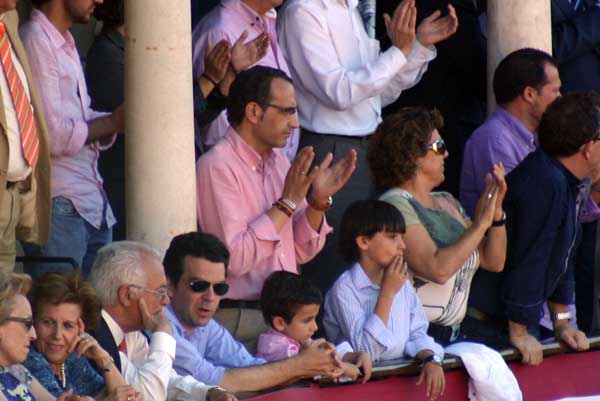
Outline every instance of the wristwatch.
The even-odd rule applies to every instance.
[[[571,320],[572,316],[571,312],[569,311],[566,311],[562,312],[552,313],[551,316],[553,323],[554,321],[563,320]]]
[[[438,355],[434,354],[431,354],[422,360],[422,365],[423,367],[426,363],[431,362],[436,365],[442,367],[443,365],[443,358]]]
[[[310,207],[318,211],[324,212],[328,210],[332,205],[333,204],[333,200],[331,196],[329,196],[325,204],[317,204],[312,197],[309,198],[309,202],[308,202]]]

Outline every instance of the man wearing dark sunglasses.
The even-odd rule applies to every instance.
[[[163,262],[173,296],[171,305],[166,309],[177,344],[174,368],[182,375],[190,375],[202,382],[221,386],[233,392],[244,391],[256,391],[308,377],[318,375],[339,376],[339,362],[334,352],[335,346],[318,339],[307,349],[296,356],[279,362],[269,363],[262,359],[253,357],[241,343],[237,342],[227,330],[212,318],[228,288],[225,279],[230,255],[224,244],[217,237],[206,233],[192,232],[177,236],[172,241],[167,251]],[[341,357],[345,361],[356,363],[367,355],[363,353],[347,353]],[[365,375],[370,375],[370,367],[366,369]],[[362,366],[370,366],[370,361]]]

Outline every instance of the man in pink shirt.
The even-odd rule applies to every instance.
[[[200,158],[197,163],[198,221],[201,230],[215,235],[227,245],[232,255],[227,281],[230,286],[226,299],[222,300],[216,318],[253,352],[258,335],[267,329],[262,319],[258,300],[264,281],[273,271],[282,270],[297,272],[297,266],[310,260],[322,249],[326,236],[331,230],[324,219],[324,212],[332,203],[331,197],[341,189],[355,169],[356,153],[353,149],[332,167],[332,155],[328,154],[318,167],[309,170],[315,154],[311,146],[301,149],[291,165],[282,150],[293,129],[298,127],[295,93],[290,79],[283,71],[263,66],[257,66],[240,73],[231,87],[228,117],[231,127],[214,148]],[[311,194],[308,203],[305,197],[310,188]]]
[[[277,14],[274,8],[282,4],[284,0],[221,0],[220,4],[208,13],[196,26],[193,32],[193,65],[194,77],[204,72],[204,54],[208,44],[212,46],[224,39],[233,44],[243,35],[247,35],[246,40],[251,41],[267,35],[269,45],[265,55],[257,64],[272,67],[282,70],[289,75],[289,68],[279,48],[275,26]],[[208,126],[204,141],[207,146],[213,146],[221,138],[226,135],[229,125],[226,115],[222,113],[218,119]],[[295,157],[298,148],[299,138],[299,129],[295,127],[283,150],[290,161]],[[232,80],[235,76],[235,71],[240,72],[241,67],[237,65],[236,60],[232,60],[233,68],[230,75]]]
[[[88,22],[95,7],[102,0],[32,0],[35,7],[30,20],[19,30],[30,61],[31,67],[46,119],[50,138],[52,214],[50,238],[47,244],[41,248],[27,247],[27,254],[34,254],[40,251],[43,256],[63,256],[73,258],[82,269],[85,275],[89,274],[97,250],[112,240],[112,230],[115,220],[102,185],[102,180],[98,172],[97,165],[100,150],[106,149],[113,143],[117,132],[122,132],[124,127],[123,110],[120,106],[113,114],[99,113],[92,110],[78,53],[72,36],[68,30],[75,22]],[[61,268],[54,265],[36,266],[32,273],[37,276],[47,270]]]

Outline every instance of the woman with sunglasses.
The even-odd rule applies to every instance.
[[[503,269],[506,251],[505,214],[501,206],[507,189],[502,164],[496,165],[486,178],[486,189],[479,200],[472,221],[466,214],[459,202],[449,193],[432,191],[444,181],[444,163],[449,155],[438,131],[443,125],[443,118],[437,110],[430,111],[422,108],[405,108],[385,119],[378,128],[370,143],[367,158],[376,186],[386,192],[379,198],[390,203],[398,208],[403,214],[407,228],[403,238],[406,245],[405,258],[410,270],[414,275],[414,285],[430,321],[429,333],[439,343],[446,345],[461,338],[460,325],[465,316],[471,282],[478,267],[497,272]]]
[[[94,329],[99,320],[100,312],[100,304],[90,283],[82,279],[78,272],[48,272],[34,283],[29,296],[34,313],[34,325],[37,336],[24,364],[34,377],[54,396],[58,396],[70,388],[76,396],[88,396],[100,399],[109,399],[113,401],[135,401],[139,398],[135,390],[125,382],[111,357],[85,329]],[[94,362],[102,376],[90,365],[88,359]]]

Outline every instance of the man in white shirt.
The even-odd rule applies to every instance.
[[[301,131],[300,147],[313,146],[316,160],[320,160],[330,151],[337,160],[354,147],[357,152],[358,158],[356,171],[341,191],[337,193],[333,206],[327,214],[328,221],[334,228],[334,237],[343,212],[352,201],[373,197],[374,189],[366,162],[368,139],[381,121],[381,108],[396,100],[402,91],[416,84],[426,70],[428,62],[436,57],[434,44],[452,35],[459,24],[452,6],[446,16],[437,11],[422,21],[416,29],[416,0],[403,0],[396,9],[393,16],[385,15],[385,25],[393,46],[381,54],[379,41],[369,38],[357,9],[358,0],[288,0],[278,19],[278,36],[281,49],[289,66],[295,87]],[[326,242],[322,252],[302,270],[325,292],[346,266],[334,253],[335,237]]]
[[[164,269],[157,252],[149,246],[139,242],[123,241],[110,244],[102,248],[98,253],[90,279],[104,307],[101,322],[94,335],[98,341],[112,356],[126,381],[137,390],[145,401],[234,401],[235,397],[220,388],[206,385],[189,376],[179,376],[172,368],[175,356],[176,342],[163,309],[170,301]],[[153,333],[150,344],[141,329]]]

